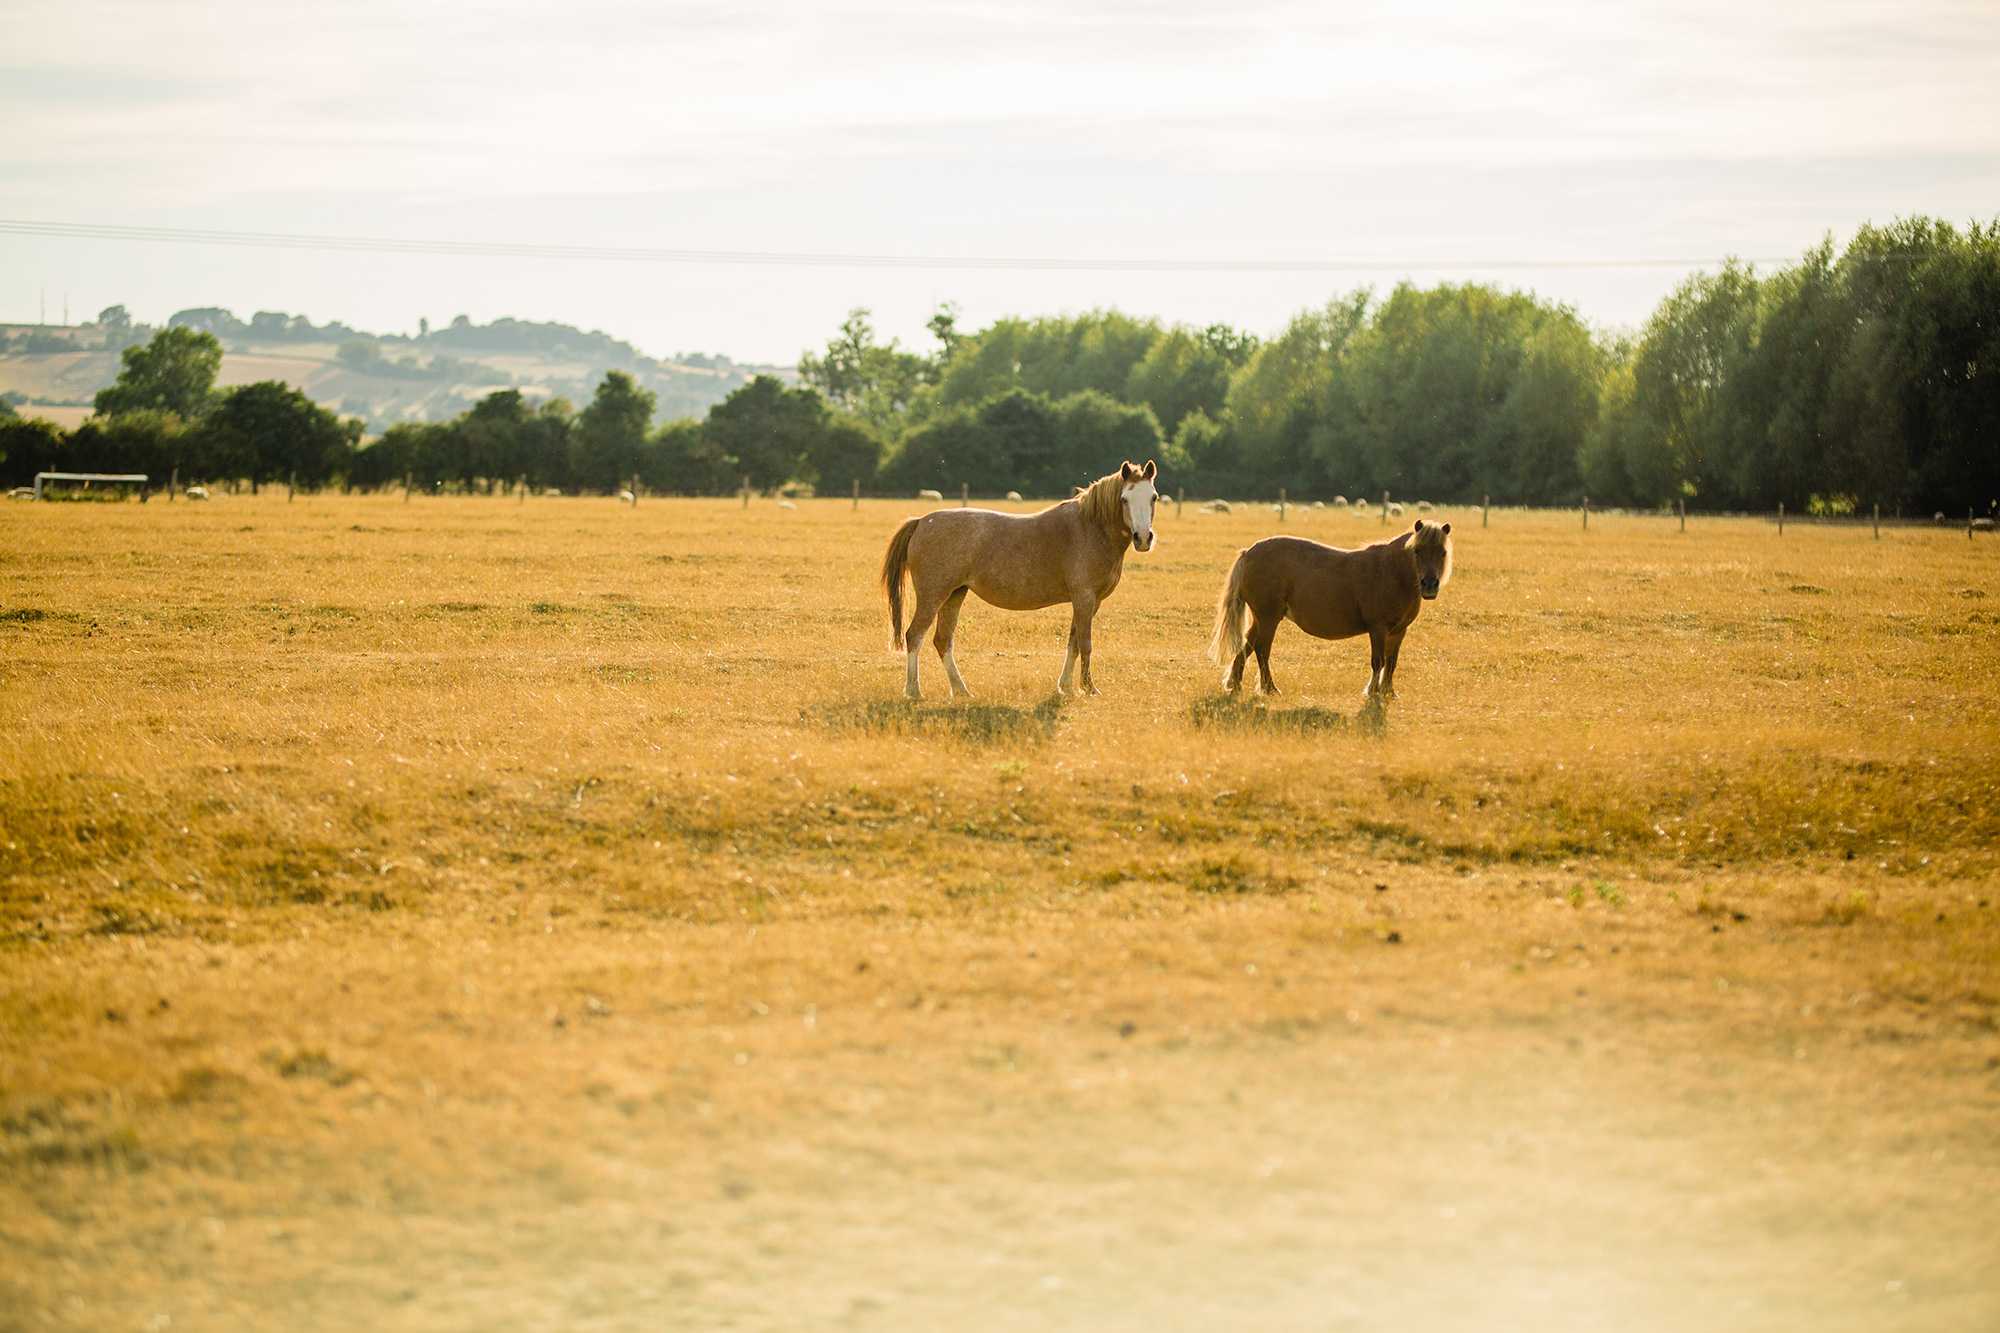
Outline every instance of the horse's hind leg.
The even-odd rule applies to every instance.
[[[1269,671],[1269,658],[1276,631],[1282,620],[1282,614],[1267,619],[1253,613],[1253,623],[1246,640],[1246,652],[1255,652],[1260,675],[1260,688],[1263,693],[1273,695],[1280,693]],[[1240,662],[1239,658],[1238,678],[1240,679]]]
[[[957,620],[968,591],[967,587],[961,586],[948,597],[938,611],[936,628],[933,641],[945,669],[950,694],[971,696],[973,692],[965,683],[956,665],[952,650]]]
[[[942,600],[920,583],[916,583],[912,617],[905,632],[904,643],[907,654],[907,667],[905,693],[909,699],[922,699],[919,683],[919,655],[925,632],[939,612]]]

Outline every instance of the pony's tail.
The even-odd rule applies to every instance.
[[[888,545],[881,572],[881,581],[886,592],[891,623],[891,640],[893,648],[900,651],[905,648],[902,618],[902,596],[910,543],[920,520],[911,517],[899,527]]]
[[[1229,669],[1244,646],[1245,636],[1244,622],[1248,611],[1242,588],[1248,552],[1241,552],[1232,567],[1218,602],[1216,622],[1209,650],[1211,659]]]

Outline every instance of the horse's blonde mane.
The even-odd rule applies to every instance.
[[[1083,515],[1116,531],[1124,528],[1126,523],[1122,501],[1124,476],[1122,472],[1105,475],[1087,488],[1080,488],[1076,496]]]
[[[1441,524],[1419,519],[1412,533],[1411,548],[1440,549],[1444,552],[1444,562],[1439,581],[1440,587],[1449,582],[1452,570],[1452,544],[1449,535]]]

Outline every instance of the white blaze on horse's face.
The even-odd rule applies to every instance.
[[[1153,480],[1148,477],[1126,485],[1121,493],[1128,522],[1132,530],[1134,548],[1142,552],[1149,551],[1154,543],[1153,515],[1157,493]]]

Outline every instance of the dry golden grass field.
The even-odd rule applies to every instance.
[[[1987,1330],[2000,1325],[2000,545],[1962,530],[1852,528],[1608,515],[1455,511],[1456,577],[1411,630],[1384,725],[1355,720],[1367,646],[1279,635],[1270,705],[1221,706],[1204,646],[1232,552],[1278,527],[1269,509],[1163,517],[1096,623],[1097,698],[1049,703],[1068,613],[966,609],[957,656],[979,700],[950,704],[926,649],[926,706],[903,707],[875,570],[905,503],[431,499],[276,494],[189,504],[28,504],[0,509],[0,1329]],[[1387,535],[1374,520],[1294,510],[1286,530],[1350,546]]]

